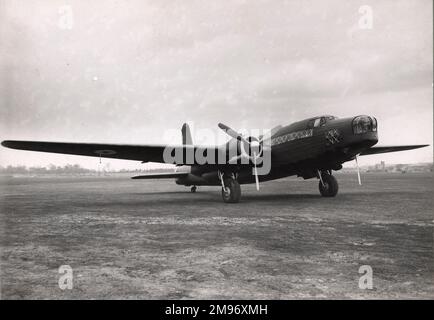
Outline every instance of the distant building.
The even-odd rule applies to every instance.
[[[410,172],[432,172],[433,170],[433,164],[431,163],[406,164],[397,164],[386,166],[385,162],[381,160],[381,162],[369,167],[368,168],[367,172],[399,172],[403,173]]]
[[[381,161],[381,162],[376,164],[372,167],[371,167],[366,171],[371,172],[386,172],[389,170],[386,167],[385,161]]]

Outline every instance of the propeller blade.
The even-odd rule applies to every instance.
[[[225,132],[230,136],[233,138],[238,139],[236,140],[242,141],[249,144],[249,141],[248,141],[240,134],[231,128],[219,122],[218,127],[221,129]]]
[[[361,180],[360,169],[358,163],[358,155],[356,155],[355,158],[355,160],[357,168],[358,181],[359,185],[362,185]]]
[[[230,159],[229,159],[228,163],[231,164],[236,164],[239,160],[243,159],[247,159],[247,160],[250,158],[243,156],[245,155],[240,154],[242,155],[239,155],[235,156]]]
[[[253,163],[254,161],[254,171],[256,187],[256,190],[259,191],[259,181],[257,169],[256,158],[256,152],[254,152]]]

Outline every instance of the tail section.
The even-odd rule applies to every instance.
[[[186,123],[184,123],[181,130],[182,132],[182,144],[185,145],[193,145],[193,142],[189,125]]]

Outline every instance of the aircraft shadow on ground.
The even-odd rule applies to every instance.
[[[176,191],[172,192],[145,192],[131,193],[128,195],[132,198],[136,198],[139,196],[146,196],[146,199],[143,199],[143,202],[149,204],[151,203],[164,205],[165,203],[169,204],[178,203],[176,204],[190,203],[217,203],[222,202],[220,191],[199,191],[196,193],[191,193],[188,191]],[[321,200],[326,200],[317,194],[292,194],[288,193],[270,194],[261,194],[243,194],[239,203],[258,202],[265,202],[288,201],[288,202],[312,200],[316,199]],[[159,198],[153,200],[152,196],[158,196]],[[172,198],[166,196],[177,196]],[[137,203],[137,200],[133,201]]]
[[[327,203],[330,202],[344,202],[351,201],[365,197],[373,197],[371,196],[381,197],[386,196],[399,197],[409,192],[383,191],[366,191],[362,192],[357,192],[343,193],[331,198],[325,198],[315,193],[283,193],[269,194],[251,193],[243,194],[239,203],[252,202],[265,202],[286,201],[290,202],[299,201],[322,201]],[[129,195],[134,198],[138,196],[144,196],[148,197],[157,196],[162,196],[161,198],[155,199],[147,199],[142,201],[149,204],[151,202],[157,204],[172,203],[178,203],[178,204],[195,202],[200,203],[207,202],[222,202],[220,191],[211,191],[199,191],[196,193],[191,193],[190,191],[156,192],[144,192],[130,193]],[[166,198],[171,195],[176,195],[176,198]],[[186,197],[179,197],[183,195]]]

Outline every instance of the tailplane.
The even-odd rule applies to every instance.
[[[188,172],[163,172],[161,173],[149,173],[144,175],[140,175],[131,177],[131,179],[159,179],[176,178],[183,177],[188,175]]]

